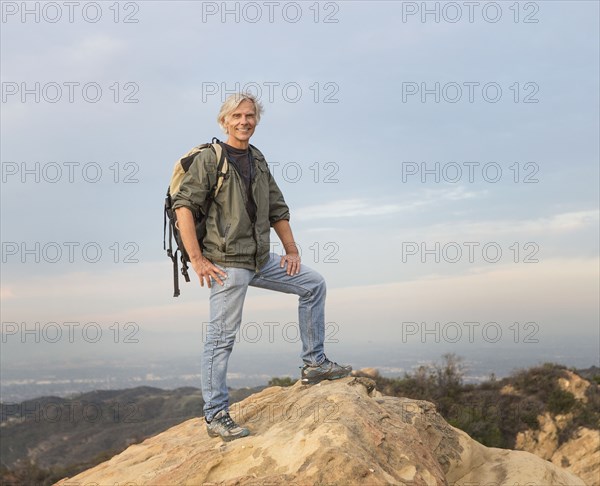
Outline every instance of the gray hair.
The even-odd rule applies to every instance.
[[[222,130],[227,134],[227,129],[225,124],[226,120],[238,107],[243,101],[250,101],[254,106],[257,126],[260,121],[261,115],[264,109],[262,105],[254,95],[245,91],[244,93],[238,93],[230,95],[223,104],[218,115],[217,120]]]

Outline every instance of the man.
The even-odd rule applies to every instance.
[[[209,435],[229,440],[249,435],[248,429],[239,426],[230,418],[226,377],[228,360],[241,322],[244,301],[248,285],[299,295],[299,324],[304,365],[301,372],[301,383],[310,384],[326,379],[337,379],[349,375],[352,366],[341,366],[327,359],[324,353],[324,310],[326,290],[325,282],[320,274],[302,265],[289,222],[289,210],[261,152],[249,143],[262,114],[262,105],[251,94],[234,94],[225,101],[218,116],[218,121],[228,138],[223,146],[230,166],[223,184],[208,213],[206,233],[202,250],[196,236],[193,213],[198,215],[216,178],[217,162],[213,151],[207,148],[196,155],[173,199],[173,205],[184,245],[202,287],[206,284],[210,289],[210,319],[203,351],[201,376],[205,418]],[[285,255],[280,257],[270,251],[269,235],[271,225],[283,244]]]

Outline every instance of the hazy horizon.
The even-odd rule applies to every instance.
[[[49,343],[39,357],[44,360],[44,368],[41,372],[38,365],[28,359],[19,359],[17,355],[8,354],[2,369],[0,384],[0,398],[4,403],[45,396],[69,396],[87,391],[130,388],[143,385],[166,389],[188,386],[200,387],[200,352],[192,344],[202,336],[192,333],[185,335],[188,345],[181,344],[178,353],[169,354],[160,351],[163,335],[157,334],[151,345],[136,349],[130,345],[125,353],[105,345],[102,357],[86,358],[83,352],[79,357],[66,360]],[[539,343],[484,343],[477,346],[446,343],[411,342],[394,344],[377,342],[357,343],[326,343],[331,356],[350,364],[356,369],[376,367],[384,377],[400,377],[424,364],[442,363],[444,354],[453,353],[462,359],[466,383],[479,383],[490,378],[492,372],[498,379],[506,377],[516,371],[550,362],[564,365],[569,368],[586,369],[592,366],[599,366],[597,345],[591,341],[585,344],[559,339],[549,339]],[[278,376],[299,377],[299,344],[290,342],[283,345],[257,347],[257,343],[237,343],[228,369],[228,385],[233,388],[266,385],[271,378]]]

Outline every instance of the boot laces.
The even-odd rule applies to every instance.
[[[234,428],[236,425],[228,413],[224,415],[221,420],[224,426],[228,429]]]

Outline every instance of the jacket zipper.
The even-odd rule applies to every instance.
[[[250,183],[250,195],[255,208],[255,218],[252,222],[252,230],[253,238],[255,242],[255,252],[254,256],[255,268],[255,273],[259,272],[257,257],[258,251],[258,241],[256,237],[256,230],[255,226],[256,222],[256,218],[258,213],[258,207],[255,200],[254,195],[254,190],[256,183],[255,183],[257,175],[257,167],[254,167],[254,177]],[[254,158],[250,152],[251,163],[255,164]]]
[[[255,273],[258,273],[259,269],[257,260],[258,248],[258,242],[256,237],[255,222],[251,220],[248,211],[247,204],[248,198],[244,183],[242,182],[242,178],[235,166],[235,164],[229,164],[235,171],[237,175],[236,179],[238,180],[238,186],[242,195],[246,212],[251,222],[252,232],[252,236],[255,242],[255,250],[254,257],[255,269]],[[250,184],[250,193],[252,197],[252,201],[258,213],[258,208],[256,202],[254,198],[254,191],[257,169],[257,167],[254,167],[254,177]],[[255,157],[251,156],[251,161],[254,165],[254,158]]]

